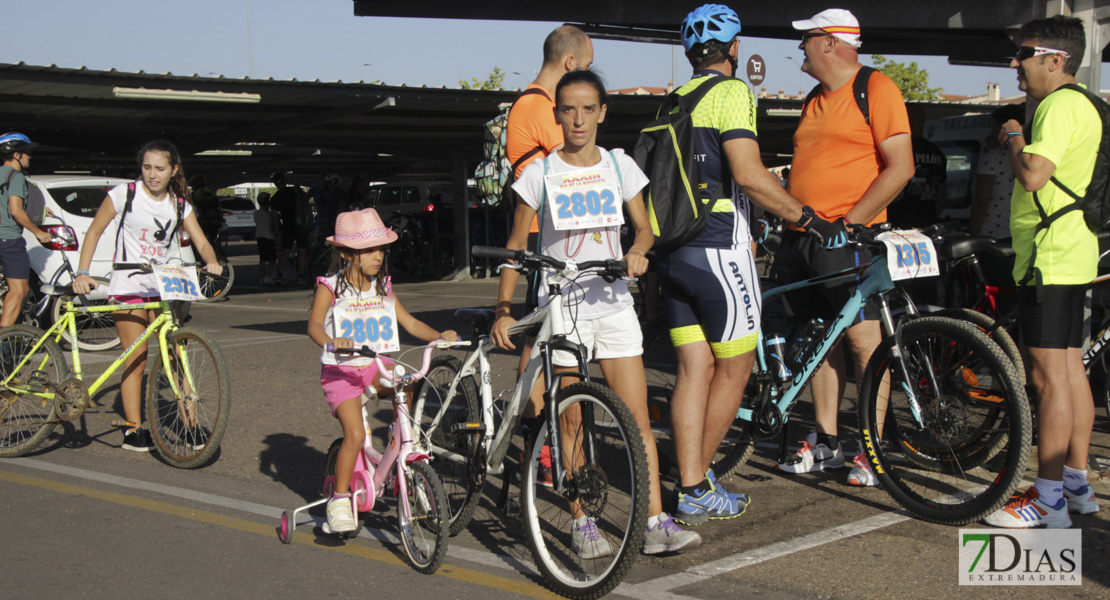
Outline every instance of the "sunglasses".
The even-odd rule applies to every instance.
[[[801,42],[803,44],[807,43],[811,39],[819,37],[824,37],[833,35],[832,33],[826,32],[808,32],[803,34]]]
[[[1019,63],[1036,56],[1040,56],[1048,54],[1061,54],[1066,58],[1070,58],[1070,54],[1065,51],[1055,49],[1036,46],[1023,46],[1019,47],[1014,59]]]

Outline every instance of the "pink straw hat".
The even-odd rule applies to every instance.
[[[327,237],[327,241],[333,245],[358,249],[368,248],[391,243],[398,239],[398,234],[392,231],[392,227],[386,227],[375,209],[368,208],[357,211],[340,213],[336,221],[336,232],[334,236]]]

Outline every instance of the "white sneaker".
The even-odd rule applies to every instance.
[[[1041,501],[1036,488],[1031,486],[1024,494],[1017,496],[1000,509],[985,519],[986,524],[997,527],[1022,529],[1037,528],[1059,529],[1071,527],[1072,523],[1068,511],[1068,505],[1065,498],[1061,498],[1056,506],[1048,506]]]
[[[850,485],[868,487],[878,486],[879,482],[864,452],[858,452],[853,460],[853,466],[849,474],[847,482]]]
[[[811,432],[802,443],[801,448],[783,462],[776,465],[780,471],[791,473],[801,473],[818,472],[828,469],[845,467],[845,460],[842,448],[839,442],[835,451],[822,444],[816,443],[816,434]]]
[[[675,552],[682,549],[698,547],[702,541],[700,535],[692,531],[687,531],[678,526],[671,516],[664,513],[662,517],[654,528],[649,527],[645,534],[642,548],[642,552],[647,555]]]
[[[340,533],[353,531],[357,529],[357,524],[353,515],[351,499],[342,497],[333,497],[327,504],[327,519],[329,527],[333,533]]]
[[[612,554],[611,546],[598,530],[595,518],[583,516],[573,522],[572,541],[572,549],[583,559],[589,560],[604,557]]]
[[[1093,487],[1087,484],[1077,492],[1071,492],[1065,485],[1064,490],[1064,496],[1067,500],[1068,508],[1070,512],[1083,515],[1092,514],[1099,512],[1099,508]]]

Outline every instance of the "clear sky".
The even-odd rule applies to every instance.
[[[7,25],[0,39],[0,62],[128,71],[238,77],[250,75],[259,78],[314,80],[373,81],[396,84],[458,87],[459,79],[485,78],[495,66],[506,72],[505,88],[520,88],[532,79],[542,59],[542,38],[559,23],[353,17],[353,3],[348,0],[253,0],[250,4],[250,45],[248,41],[247,0],[28,0],[5,3],[1,17]],[[666,45],[597,40],[594,61],[610,88],[667,85],[675,70],[680,84],[691,76],[685,56]],[[1001,83],[1003,96],[1019,94],[1013,69],[949,66],[943,57],[896,56],[898,62],[916,61],[930,73],[930,84],[952,94],[978,95],[985,92],[987,80]],[[789,93],[810,89],[816,82],[797,68],[803,57],[795,41],[742,38],[744,55],[760,54],[767,63],[766,86],[771,93],[782,87]],[[870,64],[870,56],[861,55],[861,63]]]

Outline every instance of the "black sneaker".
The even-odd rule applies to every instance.
[[[202,426],[198,425],[191,428],[187,428],[184,433],[186,444],[195,451],[200,450],[207,444],[210,438],[210,433],[208,429]]]
[[[121,448],[127,450],[138,452],[149,452],[153,449],[153,444],[149,435],[143,428],[133,430],[125,433],[123,442]]]

